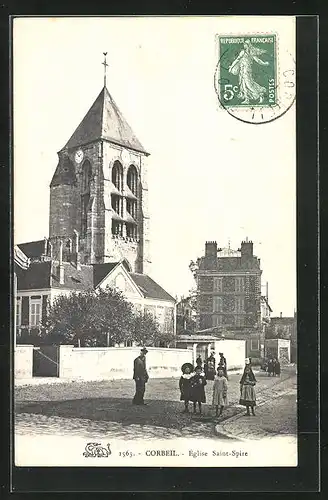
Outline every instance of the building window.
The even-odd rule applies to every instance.
[[[118,215],[122,216],[123,214],[123,198],[117,195],[113,194],[111,196],[111,205],[113,209]]]
[[[235,290],[237,293],[241,293],[244,292],[245,287],[244,278],[242,277],[237,277],[235,280]]]
[[[135,220],[137,216],[137,204],[136,200],[127,199],[126,201],[126,205],[127,211]]]
[[[213,326],[221,326],[222,324],[222,316],[220,315],[214,315],[213,318]]]
[[[230,293],[235,292],[235,280],[234,278],[229,276],[225,276],[223,282],[223,291],[226,292]]]
[[[41,300],[32,300],[31,298],[30,303],[30,322],[29,320],[30,327],[37,327],[40,325],[41,321]]]
[[[120,162],[116,160],[114,163],[112,170],[112,183],[114,184],[118,191],[122,191],[123,185],[123,168]]]
[[[126,235],[127,237],[132,239],[135,240],[137,239],[137,227],[135,224],[131,223],[126,223]]]
[[[117,220],[112,220],[112,234],[118,236],[123,236],[123,223],[121,222],[115,221]]]
[[[213,296],[213,311],[216,312],[222,312],[222,297]]]
[[[218,277],[220,278],[214,278],[214,291],[221,292],[222,292],[222,277]]]
[[[241,313],[244,312],[244,298],[242,297],[236,297],[235,299],[236,305],[235,303],[236,311],[237,313]]]
[[[150,315],[155,321],[156,317],[156,307],[154,306],[145,306],[144,310],[145,312],[145,314]]]
[[[21,325],[21,301],[20,297],[16,299],[16,326],[18,329]]]
[[[244,316],[236,316],[236,326],[241,327],[245,326],[244,325]]]
[[[259,350],[259,340],[257,339],[251,339],[251,351],[255,351]]]
[[[136,169],[135,166],[131,165],[129,168],[127,175],[127,184],[132,193],[136,196],[137,196],[137,186],[138,174]]]

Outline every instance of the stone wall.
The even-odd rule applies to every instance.
[[[32,377],[33,369],[33,345],[25,344],[27,345],[16,345],[14,355],[14,370],[16,379],[28,379]]]
[[[59,374],[60,378],[91,380],[116,379],[132,379],[133,375],[133,361],[140,353],[140,348],[76,348],[70,345],[60,345],[59,364]],[[179,377],[181,374],[181,365],[186,362],[192,362],[192,351],[186,349],[154,348],[150,348],[146,358],[147,370],[151,378]]]

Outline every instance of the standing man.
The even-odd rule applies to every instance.
[[[227,363],[226,359],[223,354],[224,353],[219,353],[220,358],[218,366],[218,368],[221,368],[223,370],[225,378],[228,380],[227,371]]]
[[[146,348],[142,348],[140,354],[134,361],[134,369],[133,378],[135,381],[136,387],[136,391],[132,403],[136,405],[145,405],[144,401],[145,385],[148,381],[149,377],[146,368],[146,355],[148,351]]]

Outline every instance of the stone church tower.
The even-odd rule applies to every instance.
[[[86,264],[116,262],[125,257],[130,264],[133,272],[148,274],[150,262],[149,247],[149,229],[147,167],[146,160],[149,155],[136,137],[107,89],[105,76],[104,87],[87,113],[65,146],[58,153],[58,164],[50,185],[50,210],[49,231],[51,254],[55,259],[62,251],[64,260],[75,260],[77,256]]]

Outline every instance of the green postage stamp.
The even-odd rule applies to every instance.
[[[273,33],[272,35],[223,36],[219,36],[219,67],[218,96],[221,103],[225,108],[250,107],[271,107],[277,105],[277,97],[276,93],[277,83],[276,70],[277,64],[276,41],[276,37]]]

